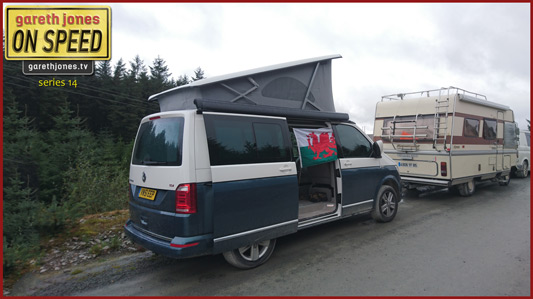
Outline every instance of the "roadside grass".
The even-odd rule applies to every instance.
[[[17,269],[5,277],[3,277],[4,289],[9,289],[25,274],[32,271],[38,271],[39,267],[44,264],[47,254],[53,250],[65,251],[69,249],[66,247],[67,241],[76,240],[86,242],[106,232],[112,232],[117,233],[123,231],[123,227],[129,217],[129,211],[125,209],[84,216],[84,217],[68,224],[63,231],[53,235],[41,236],[40,245],[40,252],[37,258],[27,262],[18,264]],[[107,246],[114,250],[119,248],[121,243],[119,237],[112,237],[109,241],[94,245],[88,250],[92,254],[101,255],[103,252],[103,248]]]

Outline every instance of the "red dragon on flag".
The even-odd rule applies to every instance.
[[[294,132],[298,145],[299,152],[301,160],[301,166],[306,167],[329,162],[337,160],[337,152],[336,143],[332,128],[306,129],[302,129],[294,128]]]

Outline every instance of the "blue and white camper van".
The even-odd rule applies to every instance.
[[[394,161],[384,154],[381,141],[375,143],[350,120],[347,114],[335,112],[331,89],[331,60],[341,56],[332,55],[267,67],[198,81],[157,94],[149,98],[159,102],[162,112],[147,116],[141,121],[134,147],[129,176],[130,218],[124,226],[128,236],[136,243],[161,255],[178,258],[221,253],[230,264],[242,269],[253,268],[266,262],[274,250],[276,238],[324,223],[367,212],[378,222],[390,222],[397,214],[401,193],[400,178]]]

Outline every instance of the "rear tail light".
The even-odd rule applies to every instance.
[[[196,184],[181,184],[177,187],[176,192],[176,212],[178,213],[189,214],[196,213],[197,209],[197,199]]]
[[[441,167],[441,176],[446,177],[447,175],[447,163],[445,162],[441,162],[440,167],[441,165],[440,169]]]

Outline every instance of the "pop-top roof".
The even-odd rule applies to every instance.
[[[234,103],[277,107],[316,111],[334,112],[335,110],[332,93],[331,74],[331,60],[343,57],[337,54],[301,60],[268,66],[230,74],[203,79],[181,86],[167,90],[149,97],[149,101],[158,100],[161,111],[192,109],[196,108],[193,101],[197,99],[229,102]]]

